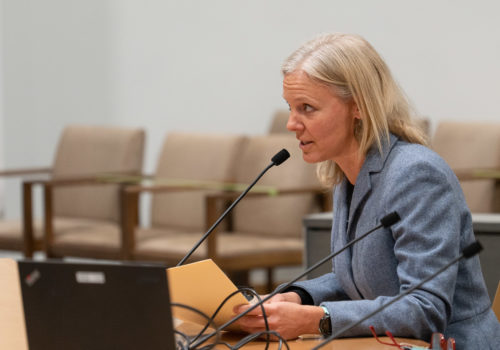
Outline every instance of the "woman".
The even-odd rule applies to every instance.
[[[291,55],[283,65],[283,96],[291,108],[287,128],[295,133],[306,162],[319,163],[318,174],[323,182],[334,187],[334,203],[332,237],[332,249],[339,249],[349,241],[377,225],[382,217],[396,210],[402,219],[390,228],[378,230],[333,259],[333,272],[312,280],[297,283],[265,304],[270,327],[289,340],[302,334],[321,333],[327,336],[355,322],[435,272],[460,254],[463,248],[474,241],[471,218],[458,181],[453,172],[439,156],[427,148],[424,135],[411,119],[408,102],[392,77],[388,67],[368,42],[356,35],[331,34],[321,36],[307,43]],[[429,340],[434,331],[455,338],[459,349],[491,349],[500,347],[500,325],[492,311],[477,256],[459,262],[432,280],[368,320],[346,332],[343,336],[370,335],[369,324],[381,334],[388,330],[397,336]],[[258,308],[239,320],[240,328],[249,332],[264,330],[264,322]],[[234,310],[239,314],[248,307],[242,306]]]

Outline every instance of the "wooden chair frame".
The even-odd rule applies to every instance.
[[[128,259],[150,259],[164,262],[167,266],[174,266],[183,258],[184,254],[173,254],[169,255],[160,253],[146,253],[136,254],[135,249],[135,230],[137,222],[139,195],[144,192],[156,193],[174,191],[198,190],[204,188],[195,188],[191,186],[130,186],[123,188],[123,214],[124,218],[122,231],[123,235],[122,240],[126,246],[124,250]],[[217,228],[206,238],[207,249],[207,257],[215,261],[223,270],[236,272],[241,271],[248,271],[255,268],[267,268],[267,289],[271,290],[274,284],[272,273],[272,269],[277,266],[298,265],[302,264],[302,251],[280,251],[269,255],[269,250],[264,253],[257,250],[245,258],[233,256],[226,257],[218,254],[217,249]],[[239,193],[232,191],[219,191],[221,192],[206,194],[205,199],[206,208],[205,217],[205,230],[209,229],[222,213],[222,209],[227,208],[232,200],[238,197]],[[313,193],[324,211],[331,210],[331,195],[324,188],[316,187],[309,188],[281,189],[272,195],[288,195]],[[265,192],[254,192],[250,191],[246,197],[264,197],[270,195]],[[231,220],[230,213],[225,220]],[[190,263],[197,259],[189,258]]]
[[[35,240],[32,232],[29,237],[29,241],[26,243],[26,235],[23,231],[23,234],[20,238],[19,242],[14,242],[2,244],[3,248],[11,250],[17,250],[21,251],[28,257],[32,257],[34,249],[40,250],[42,247],[42,240]],[[40,167],[38,168],[32,168],[12,169],[0,171],[0,177],[17,177],[24,178],[25,176],[42,175],[48,175],[52,172],[52,168],[48,167]],[[21,186],[21,190],[23,201],[23,203],[27,203],[27,205],[32,206],[32,199],[31,192],[29,195],[25,195],[24,185],[22,182]]]
[[[116,202],[119,207],[119,222],[120,230],[123,225],[121,222],[124,218],[122,211],[122,202],[121,194],[123,193],[122,189],[128,185],[128,182],[106,181],[104,175],[109,173],[91,175],[70,177],[54,180],[29,180],[23,182],[23,251],[26,257],[32,257],[34,250],[44,250],[48,257],[62,256],[52,249],[52,243],[54,238],[53,221],[53,189],[57,187],[96,185],[119,185],[119,197]],[[33,191],[35,186],[43,186],[43,225],[44,237],[42,241],[38,242],[34,240],[33,219]],[[126,255],[124,251],[124,243],[120,242],[120,252],[116,254],[106,252],[102,253],[88,252],[87,257],[96,258],[110,258],[123,259]],[[130,176],[134,174],[130,172],[114,173],[118,176]]]

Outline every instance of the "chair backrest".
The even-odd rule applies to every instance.
[[[179,180],[211,181],[216,183],[229,182],[234,182],[235,178],[234,174],[236,160],[240,155],[242,146],[247,138],[241,135],[230,135],[203,133],[186,133],[174,132],[167,135],[159,159],[155,175],[160,178]],[[154,195],[152,200],[151,221],[152,226],[171,227],[202,232],[205,227],[205,209],[204,196],[208,191],[193,190],[194,191],[168,192]]]
[[[440,122],[437,128],[432,141],[432,146],[435,151],[442,156],[452,169],[487,168],[500,168],[500,123],[462,122]],[[500,201],[495,199],[495,180],[471,180],[469,181],[461,181],[461,185],[468,205],[472,212],[496,212],[500,211]]]
[[[284,109],[278,109],[275,113],[274,112],[269,130],[270,135],[271,134],[281,134],[294,135],[289,131],[288,131],[286,126],[288,121],[289,115],[289,111]]]
[[[494,300],[493,301],[492,308],[498,320],[500,321],[500,282],[499,282],[495,296]]]
[[[142,168],[145,136],[145,132],[139,128],[128,128],[93,126],[79,126],[73,125],[65,128],[59,141],[53,167],[53,178],[58,179],[77,176],[95,175],[101,173],[120,173],[140,174]],[[114,185],[81,186],[61,187],[54,189],[53,199],[54,215],[59,216],[111,220],[118,221],[119,208],[118,187]]]
[[[417,125],[418,124],[424,133],[428,141],[429,140],[430,142],[431,127],[431,123],[429,119],[430,118],[424,117],[419,116],[414,118],[416,118]]]
[[[307,187],[321,187],[316,177],[315,165],[306,163],[302,158],[302,154],[299,148],[298,142],[293,136],[276,134],[274,135],[256,136],[249,138],[239,160],[236,173],[236,182],[241,183],[250,183],[270,163],[272,156],[283,148],[287,149],[292,156],[282,164],[271,168],[260,180],[258,185],[274,186],[278,189],[295,189]],[[246,232],[254,234],[259,234],[300,237],[302,230],[302,219],[304,215],[321,210],[311,193],[304,194],[283,195],[274,197],[252,198],[246,198],[238,204],[233,213],[233,230],[240,232]]]

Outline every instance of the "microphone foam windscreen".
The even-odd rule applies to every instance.
[[[469,258],[475,255],[480,252],[483,248],[479,241],[476,241],[465,247],[462,253],[465,258]]]
[[[280,151],[272,157],[271,161],[276,165],[279,165],[289,158],[290,156],[289,152],[285,149],[283,149]]]
[[[380,220],[382,225],[385,227],[387,227],[392,226],[392,225],[400,220],[400,218],[399,214],[395,211],[390,213],[385,216]]]

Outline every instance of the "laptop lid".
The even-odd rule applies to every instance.
[[[110,349],[128,350],[145,349],[155,350],[175,349],[173,329],[166,272],[165,267],[124,264],[97,264],[71,263],[60,261],[20,261],[18,263],[29,350],[44,350],[63,349],[67,350]]]

